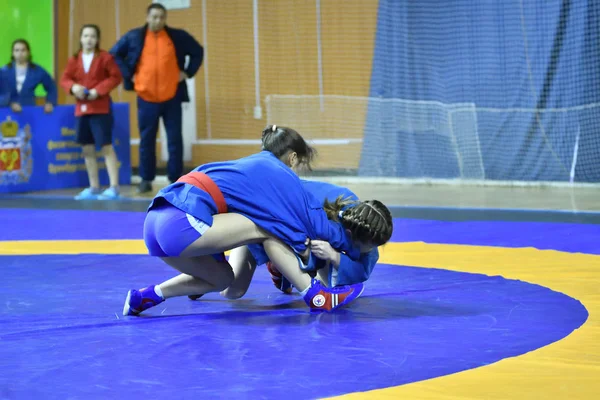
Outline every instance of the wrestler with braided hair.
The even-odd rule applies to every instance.
[[[320,200],[329,220],[341,225],[353,244],[355,252],[348,252],[335,249],[329,242],[321,240],[310,240],[311,256],[307,263],[299,263],[299,268],[293,268],[292,253],[286,253],[284,245],[277,245],[270,242],[271,254],[280,254],[281,258],[277,261],[266,255],[263,245],[253,244],[234,249],[231,254],[230,261],[234,271],[235,279],[231,286],[220,293],[225,297],[231,299],[237,299],[245,295],[257,266],[266,263],[275,286],[285,293],[292,293],[293,285],[302,293],[302,289],[313,276],[328,287],[333,288],[351,284],[360,284],[368,280],[379,258],[378,247],[388,242],[391,237],[393,228],[391,212],[381,201],[373,200],[361,202],[355,194],[347,188],[324,182],[308,180],[301,180],[305,190]],[[326,296],[324,301],[321,305],[310,304],[311,308],[328,310],[336,304]],[[194,300],[202,296],[188,296]],[[277,247],[277,251],[273,251],[273,246]]]

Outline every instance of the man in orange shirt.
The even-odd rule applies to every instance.
[[[123,83],[125,90],[133,90],[137,93],[138,117],[138,124],[140,132],[139,159],[139,174],[142,179],[138,191],[143,193],[152,191],[152,182],[156,175],[156,138],[161,116],[164,123],[167,135],[169,156],[168,165],[168,179],[174,183],[183,173],[182,102],[190,102],[185,80],[194,76],[200,67],[203,59],[203,48],[193,37],[184,30],[172,28],[166,25],[167,10],[161,4],[153,3],[148,7],[146,23],[143,27],[134,29],[125,34],[113,47],[110,52],[119,66],[124,79]]]

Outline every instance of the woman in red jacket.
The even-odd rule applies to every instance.
[[[121,83],[122,77],[117,65],[109,53],[99,48],[100,36],[100,30],[97,25],[87,24],[80,29],[80,49],[69,61],[59,84],[69,93],[73,94],[77,98],[75,114],[77,118],[76,130],[78,143],[82,144],[85,163],[91,187],[85,189],[77,195],[75,199],[114,199],[119,197],[118,168],[118,160],[112,144],[112,131],[113,125],[112,102],[109,93]],[[110,181],[110,187],[102,192],[100,188],[96,150],[97,145],[101,145]]]

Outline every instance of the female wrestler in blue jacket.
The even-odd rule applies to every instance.
[[[305,279],[309,279],[307,273],[315,273],[321,282],[325,283],[329,287],[341,286],[362,283],[368,280],[379,258],[379,253],[377,247],[365,246],[358,242],[360,253],[358,258],[353,258],[344,252],[339,252],[326,241],[314,240],[311,243],[311,256],[309,262],[293,272],[287,272],[292,280]],[[253,244],[232,250],[229,260],[234,272],[235,279],[231,286],[220,293],[225,297],[231,299],[239,299],[246,293],[257,266],[266,263],[276,287],[285,293],[292,293],[292,285],[289,279],[283,276],[268,258],[261,244]],[[331,220],[340,221],[339,209],[343,214],[353,206],[361,204],[357,196],[347,188],[324,182],[302,180],[304,188],[324,203],[324,209]],[[392,217],[387,207],[377,201],[368,201],[373,207],[372,214],[392,232]],[[187,296],[194,301],[202,296]]]
[[[299,134],[291,129],[272,126],[263,131],[263,152],[237,160],[203,165],[159,192],[150,206],[144,226],[144,239],[151,255],[159,257],[183,274],[161,284],[140,290],[130,290],[124,308],[124,315],[136,315],[170,297],[192,295],[224,290],[231,285],[234,275],[222,252],[234,248],[252,243],[262,243],[269,259],[279,266],[285,276],[287,269],[298,269],[298,254],[309,254],[308,241],[318,239],[329,242],[333,247],[354,257],[359,255],[354,241],[358,240],[366,245],[377,246],[389,241],[388,228],[378,231],[371,230],[369,220],[365,219],[371,206],[361,203],[339,223],[329,221],[320,201],[304,189],[300,180],[292,169],[310,161],[314,152]],[[362,288],[361,284],[335,289],[324,288],[318,281],[309,281],[304,285],[293,282],[311,308],[318,310],[330,310],[347,303],[360,295]]]

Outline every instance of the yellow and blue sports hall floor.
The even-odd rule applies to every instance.
[[[298,295],[282,295],[272,286],[267,271],[260,267],[246,297],[232,302],[213,294],[193,303],[186,298],[169,300],[139,317],[122,317],[121,310],[127,290],[161,282],[174,274],[159,260],[147,256],[141,235],[147,199],[115,202],[74,202],[60,196],[0,197],[0,270],[3,276],[0,304],[0,399],[96,399],[146,397],[162,399],[312,399],[317,398],[380,399],[600,399],[600,213],[544,210],[491,210],[408,206],[394,207],[395,225],[393,241],[381,249],[381,258],[360,299],[335,313],[311,315]]]

